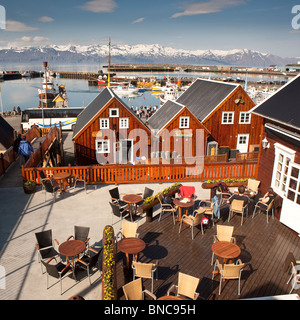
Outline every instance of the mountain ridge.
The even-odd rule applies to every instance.
[[[111,50],[111,59],[112,63],[160,63],[186,64],[219,65],[227,65],[231,66],[236,65],[254,67],[267,67],[271,65],[284,65],[297,62],[300,58],[283,58],[279,56],[254,50],[243,48],[245,49],[217,50],[213,49],[199,50],[176,49],[171,47],[167,47],[157,44],[148,44],[128,45],[112,45]],[[27,46],[15,48],[0,48],[0,58],[2,62],[19,62],[38,63],[44,61],[46,57],[50,63],[97,63],[104,59],[106,64],[109,49],[108,45],[75,45],[70,44],[66,45],[47,45],[35,47],[31,46]]]

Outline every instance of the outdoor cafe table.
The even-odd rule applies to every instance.
[[[218,241],[212,244],[212,250],[216,256],[224,259],[224,263],[227,263],[227,261],[230,263],[232,259],[236,258],[241,254],[241,250],[240,247],[233,243],[228,241]]]
[[[118,247],[121,252],[125,253],[126,257],[126,266],[128,270],[130,268],[129,261],[129,254],[132,254],[137,260],[137,254],[145,249],[146,245],[144,241],[141,239],[133,237],[127,237],[129,238],[124,238],[119,241],[118,243]]]
[[[163,296],[157,299],[158,300],[174,300],[172,301],[177,300],[184,300],[177,296],[165,295],[167,296]]]
[[[132,218],[136,215],[136,213],[137,203],[141,202],[143,200],[142,196],[135,194],[128,194],[124,195],[122,200],[125,202],[129,204],[130,214]]]
[[[86,249],[86,246],[84,242],[80,240],[70,240],[63,242],[58,249],[60,254],[66,256],[68,264],[70,262],[69,259],[70,256],[72,259],[73,276],[74,274],[75,267],[74,262],[74,257],[79,255],[81,253]]]
[[[192,199],[187,202],[182,201],[182,199],[174,199],[173,202],[175,205],[179,207],[178,219],[176,220],[180,222],[181,220],[182,215],[182,211],[187,209],[193,206],[194,206],[195,202],[193,199]]]
[[[59,183],[61,192],[69,192],[66,189],[66,179],[68,179],[69,178],[71,174],[68,172],[58,172],[60,173],[55,173],[53,176],[54,179]]]

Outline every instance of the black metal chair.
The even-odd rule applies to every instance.
[[[38,252],[38,261],[39,263],[44,260],[59,256],[59,254],[54,247],[54,242],[58,245],[60,244],[59,243],[57,239],[53,239],[52,236],[52,229],[36,233],[35,234],[37,242],[35,246]],[[43,273],[42,263],[41,265],[42,273]]]
[[[43,171],[39,171],[40,179],[41,177],[42,187],[43,192],[44,190],[45,196],[45,202],[46,200],[46,196],[47,192],[52,194],[54,202],[55,202],[56,198],[56,194],[59,189],[59,186],[55,179],[47,177]]]
[[[101,252],[102,252],[102,248],[98,251],[92,248],[90,248],[89,247],[88,252],[92,252],[95,253],[94,255],[86,254],[82,257],[80,259],[78,258],[75,259],[76,263],[80,263],[80,267],[82,267],[87,270],[87,274],[89,279],[90,285],[92,285],[90,278],[90,272],[98,263],[98,267],[101,275],[100,261],[99,257]]]
[[[143,195],[143,200],[138,203],[138,205],[141,205],[143,203],[145,199],[153,195],[154,192],[155,191],[147,187],[145,187]]]
[[[83,184],[83,186],[86,192],[87,192],[87,190],[86,186],[89,176],[89,171],[86,172],[88,173],[81,175],[79,175],[75,176],[75,180],[74,184],[73,189],[75,189],[78,182]]]
[[[118,204],[120,208],[123,208],[128,206],[128,204],[120,199],[120,195],[118,187],[116,187],[114,188],[110,190],[109,190],[111,197],[113,205],[114,204]]]
[[[79,240],[84,242],[86,244],[86,248],[89,248],[89,242],[90,238],[88,237],[90,229],[89,227],[78,226],[74,226],[74,235],[69,236],[67,239],[68,242],[72,237],[75,240]]]
[[[46,262],[42,261],[42,264],[45,266],[47,274],[47,289],[49,289],[49,276],[59,279],[60,283],[61,293],[62,296],[62,280],[69,272],[73,272],[74,273],[70,264],[71,263],[65,264],[61,262],[60,262],[56,264],[51,264],[50,262],[56,257],[54,257],[49,260],[49,261]]]
[[[112,209],[112,211],[113,215],[117,217],[121,220],[126,217],[130,215],[130,212],[126,209],[128,208],[122,209],[120,208],[118,204],[115,204],[111,202],[109,202]],[[132,216],[131,219],[132,221]]]

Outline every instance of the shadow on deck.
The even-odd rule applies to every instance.
[[[197,291],[204,300],[228,300],[288,294],[292,284],[286,285],[289,276],[284,270],[284,262],[288,252],[292,251],[296,258],[300,256],[300,238],[277,220],[270,219],[269,224],[266,223],[266,217],[264,213],[259,213],[253,220],[251,215],[245,219],[242,227],[240,223],[241,219],[239,215],[235,215],[228,223],[228,211],[224,209],[218,224],[233,225],[237,243],[241,249],[241,253],[239,257],[246,265],[242,275],[240,297],[237,292],[238,280],[230,280],[222,283],[222,293],[218,295],[219,277],[212,278],[213,265],[211,265],[213,236],[216,232],[216,226],[204,229],[204,235],[201,234],[200,228],[196,231],[194,240],[191,239],[191,229],[184,225],[179,235],[179,224],[174,225],[172,217],[165,213],[159,223],[157,215],[152,222],[147,222],[138,228],[139,237],[146,242],[146,247],[139,257],[139,261],[144,262],[159,261],[158,274],[158,280],[154,280],[154,293],[158,298],[165,295],[172,284],[177,284],[179,271],[199,278],[200,282]],[[122,286],[132,280],[132,271],[129,275],[124,272],[123,266],[124,254],[118,251],[117,258],[117,281],[119,300],[125,299],[123,293]],[[143,280],[144,288],[151,290],[151,280]]]

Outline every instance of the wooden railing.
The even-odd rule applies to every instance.
[[[22,167],[23,181],[33,180],[40,184],[41,182],[39,175],[39,171],[44,171],[48,174],[51,175],[57,172],[68,172],[72,178],[78,175],[88,175],[87,184],[115,184],[138,183],[153,183],[193,181],[203,181],[209,179],[244,178],[256,178],[257,174],[257,161],[244,161],[242,162],[212,163],[206,163],[202,166],[175,164],[143,165],[113,165],[75,166],[59,167],[39,168],[34,168]]]
[[[0,157],[0,176],[2,176],[14,161],[17,159],[18,155],[13,149],[13,146],[11,146],[3,155],[1,152]],[[30,142],[31,142],[36,138],[41,136],[41,134],[38,128],[37,127],[33,127],[25,133],[26,139],[27,140]]]
[[[42,161],[45,154],[51,145],[56,139],[60,139],[60,131],[55,125],[48,133],[45,138],[45,139],[40,145],[38,149],[33,153],[31,155],[27,162],[25,163],[24,168],[28,168],[37,167],[40,162]]]

